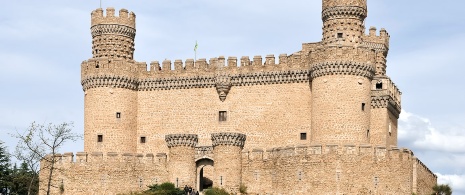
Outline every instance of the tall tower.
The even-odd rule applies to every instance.
[[[371,49],[362,46],[362,42],[365,28],[364,21],[367,15],[366,4],[366,0],[323,0],[323,9],[322,13],[323,29],[322,48],[316,50],[313,54],[315,58],[311,65],[310,76],[312,80],[312,126],[311,139],[312,143],[331,144],[348,144],[369,143],[370,136],[371,84],[375,69],[373,61],[374,55]]]
[[[85,94],[84,111],[84,140],[85,152],[110,152],[114,151],[123,152],[136,152],[136,145],[137,86],[137,65],[133,60],[135,30],[135,14],[124,9],[119,10],[119,16],[115,16],[115,10],[112,8],[107,8],[105,16],[102,9],[93,10],[91,16],[92,53],[93,57],[81,64],[81,83]]]

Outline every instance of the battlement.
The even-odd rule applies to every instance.
[[[111,7],[110,7],[106,9],[106,15],[101,7],[91,12],[91,25],[92,27],[96,25],[103,24],[115,24],[127,26],[135,29],[136,19],[136,15],[132,12],[129,13],[128,10],[124,9],[120,9],[119,11],[119,15],[117,17],[115,14],[115,9]]]
[[[72,164],[112,164],[116,163],[129,164],[131,163],[136,164],[157,164],[164,165],[167,160],[167,155],[164,153],[159,153],[155,155],[151,153],[144,154],[138,153],[124,153],[110,152],[106,153],[98,152],[89,153],[83,152],[78,152],[74,154],[70,151],[69,153],[57,154],[55,156],[56,163],[58,166],[63,165],[61,166]],[[50,154],[47,158],[51,158]]]
[[[413,152],[411,150],[404,148],[398,148],[394,146],[389,147],[383,146],[361,145],[351,144],[337,145],[327,144],[325,145],[316,144],[312,145],[307,145],[293,146],[273,148],[265,150],[259,149],[254,149],[242,152],[242,156],[244,160],[260,161],[275,160],[282,158],[297,157],[315,157],[328,155],[351,156],[370,156],[377,160],[388,159],[395,159],[403,161],[410,160],[414,158]]]
[[[359,7],[366,9],[367,7],[367,0],[323,0],[323,10],[333,7],[350,6]]]
[[[363,41],[362,45],[368,47],[377,51],[386,52],[389,50],[389,43],[390,37],[387,31],[383,28],[379,31],[379,35],[378,36],[376,27],[370,27],[368,35],[363,36]]]
[[[389,96],[393,99],[396,104],[401,105],[401,97],[402,93],[395,84],[389,77],[383,77],[377,78],[375,77],[372,82],[372,95],[375,96]]]
[[[230,56],[227,58],[223,56],[215,57],[208,60],[205,58],[201,58],[194,62],[194,59],[188,59],[184,61],[180,59],[173,60],[166,59],[161,62],[157,61],[152,61],[150,64],[150,70],[145,74],[172,74],[178,72],[183,72],[187,73],[190,72],[204,73],[219,71],[228,71],[232,73],[239,71],[248,71],[252,72],[255,70],[284,70],[304,68],[302,65],[302,59],[299,52],[291,55],[283,54],[279,54],[278,63],[274,55],[271,54],[264,57],[258,55],[254,56],[251,61],[250,56],[243,56],[239,58],[235,56]]]

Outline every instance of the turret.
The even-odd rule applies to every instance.
[[[366,0],[323,0],[322,18],[323,22],[323,42],[326,44],[336,44],[340,45],[355,44],[360,43],[365,29],[364,25],[364,21],[367,16],[367,5]]]
[[[91,59],[84,61],[81,65],[81,82],[84,92],[84,127],[85,151],[90,153],[93,152],[110,152],[115,151],[131,153],[136,152],[137,104],[137,91],[138,85],[137,70],[142,69],[146,69],[141,65],[133,61],[135,29],[135,14],[124,9],[119,10],[119,16],[115,16],[115,10],[111,8],[106,9],[106,15],[101,8],[93,11],[91,15],[92,51],[93,55]]]
[[[320,56],[311,64],[310,75],[312,90],[312,125],[311,142],[315,143],[326,144],[370,143],[371,91],[371,82],[375,73],[375,58],[371,49],[364,47],[362,43],[365,29],[363,22],[367,15],[366,0],[323,0],[323,6],[322,17],[324,25],[323,30],[323,43],[324,49],[317,50],[311,55]]]
[[[170,182],[174,183],[176,187],[191,186],[195,186],[196,173],[195,160],[195,148],[198,142],[198,136],[194,134],[171,134],[165,136],[165,140],[169,149],[169,161],[168,165],[169,177]]]
[[[239,187],[241,183],[242,175],[242,150],[244,146],[246,139],[246,135],[239,133],[226,132],[222,133],[212,133],[212,143],[215,162],[215,177],[213,183],[216,187],[224,188],[233,194],[239,193]]]
[[[133,59],[134,47],[134,40],[136,31],[135,24],[135,19],[136,17],[134,13],[128,13],[128,10],[122,8],[119,12],[119,16],[115,16],[115,8],[107,8],[105,16],[101,8],[100,8],[93,11],[91,15],[92,52],[93,58],[106,57],[110,58]]]

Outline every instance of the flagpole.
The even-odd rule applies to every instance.
[[[100,0],[100,8],[102,8],[102,0]]]
[[[194,59],[194,66],[195,68],[196,59],[196,55],[198,46],[197,39],[195,45],[194,50],[195,54]]]

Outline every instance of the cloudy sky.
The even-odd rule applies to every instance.
[[[366,21],[366,27],[386,28],[391,36],[391,41],[388,59],[388,74],[402,91],[402,110],[399,128],[399,146],[410,148],[439,178],[439,182],[449,184],[453,187],[455,194],[465,194],[465,89],[460,80],[465,70],[465,17],[463,13],[465,1],[457,0],[388,0],[369,0],[369,15]],[[80,62],[91,57],[90,12],[99,7],[99,0],[43,0],[39,1],[13,0],[0,0],[0,138],[11,151],[17,143],[9,134],[26,129],[33,120],[41,123],[74,121],[76,132],[83,133],[83,94],[80,82]],[[172,1],[150,0],[103,0],[102,7],[125,8],[137,14],[136,60],[145,62],[194,58],[193,48],[197,39],[199,45],[197,58],[207,58],[221,56],[248,56],[286,53],[290,54],[301,49],[301,43],[321,41],[321,0],[315,0],[237,0],[233,1],[215,0],[182,0]],[[62,147],[62,152],[83,150],[83,140]]]

